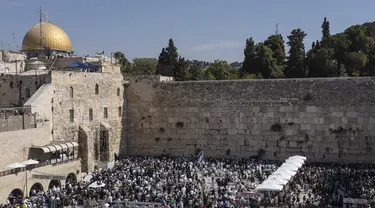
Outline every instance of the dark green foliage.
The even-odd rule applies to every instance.
[[[175,80],[179,81],[192,80],[211,80],[248,79],[293,78],[316,77],[357,76],[375,76],[375,22],[371,22],[360,25],[354,25],[346,29],[344,32],[332,35],[330,29],[331,25],[328,19],[324,17],[321,27],[321,38],[311,43],[311,48],[306,54],[304,40],[307,34],[300,28],[292,30],[288,37],[287,45],[289,46],[288,56],[286,56],[284,39],[282,35],[278,34],[271,35],[263,42],[256,43],[251,37],[247,39],[244,51],[244,58],[242,63],[237,62],[229,63],[223,60],[218,60],[212,63],[206,61],[188,60],[180,56],[173,40],[170,39],[167,47],[163,49],[159,57],[158,64],[169,65],[173,66]],[[124,72],[131,70],[131,66],[128,62],[125,56],[117,53],[115,56],[120,57],[119,59]],[[145,65],[148,67],[134,67],[140,64],[133,64],[134,71],[148,74],[153,71],[152,63]],[[139,70],[139,68],[147,68],[144,70]]]
[[[288,41],[287,43],[290,48],[289,51],[289,55],[286,68],[285,75],[286,77],[291,78],[300,78],[305,77],[307,76],[306,69],[304,65],[305,53],[304,38],[305,38],[307,34],[303,31],[300,29],[294,29],[288,37]]]
[[[125,56],[124,53],[118,51],[114,53],[114,57],[117,61],[117,62],[120,66],[121,67],[121,71],[124,73],[130,73],[131,69],[131,64]]]

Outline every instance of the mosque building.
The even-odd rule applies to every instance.
[[[23,39],[22,46],[22,51],[26,53],[28,57],[37,57],[42,52],[45,54],[52,54],[50,55],[59,54],[72,54],[72,46],[71,41],[67,33],[63,29],[56,25],[50,22],[46,21],[38,24],[32,27],[26,34]]]

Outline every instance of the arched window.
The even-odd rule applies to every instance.
[[[120,88],[117,88],[117,96],[120,96]]]
[[[95,86],[95,94],[99,94],[99,85],[97,83]]]
[[[26,98],[30,98],[31,97],[30,90],[31,89],[27,88],[25,90],[25,96]]]
[[[73,98],[74,96],[74,91],[73,87],[70,87],[70,97]]]

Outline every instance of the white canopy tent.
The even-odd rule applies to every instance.
[[[288,180],[284,179],[281,178],[276,175],[272,175],[266,179],[267,183],[268,181],[279,185],[286,185],[288,182]]]
[[[302,163],[302,165],[306,162],[304,160],[300,159],[294,159],[290,158],[292,159],[288,159],[284,162],[287,163],[298,165],[301,165]]]
[[[293,172],[297,172],[297,170],[301,167],[296,166],[292,164],[284,164],[286,165],[282,165],[279,169],[288,171]]]
[[[269,182],[263,183],[257,187],[256,186],[255,190],[260,191],[281,191],[283,189],[283,185],[279,185],[274,183],[270,181]]]
[[[289,159],[303,159],[301,160],[305,161],[308,159],[306,157],[298,155],[293,156],[289,157]]]
[[[255,190],[260,191],[273,191],[277,192],[282,190],[284,186],[285,186],[304,164],[306,160],[306,157],[297,155],[296,156],[292,156],[287,159],[279,168],[264,181],[257,187],[256,186]]]

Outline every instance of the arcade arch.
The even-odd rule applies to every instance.
[[[38,183],[35,183],[31,186],[29,194],[29,196],[32,196],[40,192],[40,191],[44,191],[43,185],[42,184],[37,182]]]
[[[9,197],[9,201],[11,201],[11,202],[16,199],[23,198],[24,193],[23,192],[21,189],[15,188],[17,189],[14,189],[10,192]]]
[[[77,177],[75,173],[70,173],[67,175],[66,182],[66,183],[73,182],[73,183],[77,183]]]
[[[61,182],[58,180],[51,180],[49,184],[48,188],[51,189],[55,186],[56,187],[61,187]]]

